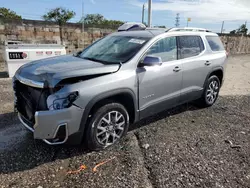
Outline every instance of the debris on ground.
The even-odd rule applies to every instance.
[[[143,144],[142,147],[147,150],[150,146],[149,144]]]
[[[102,162],[98,164],[94,167],[92,171],[95,172],[97,172],[97,169],[98,167],[103,165],[107,163],[116,158],[117,157],[112,157],[112,158]]]
[[[232,141],[230,140],[225,140],[226,143],[230,144],[230,147],[233,148],[241,148],[243,146],[239,145],[234,145]]]
[[[80,172],[88,168],[86,167],[88,166],[82,165],[81,165],[79,169],[75,171],[68,171],[67,174],[75,174]]]

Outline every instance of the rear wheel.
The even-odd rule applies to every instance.
[[[207,80],[207,81],[203,94],[201,98],[198,102],[198,105],[202,107],[209,107],[213,105],[216,101],[218,99],[220,88],[220,81],[218,77],[214,75]]]
[[[88,126],[88,128],[86,136],[86,141],[89,149],[94,150],[100,150],[108,147],[118,142],[127,132],[129,125],[129,116],[127,111],[124,106],[118,103],[110,103],[101,107],[96,111],[92,117]]]

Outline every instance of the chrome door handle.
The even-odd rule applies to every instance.
[[[206,61],[205,65],[208,66],[212,63],[210,61]]]
[[[173,69],[174,72],[178,72],[182,69],[181,68],[177,66]]]

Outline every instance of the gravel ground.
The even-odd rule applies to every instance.
[[[199,109],[190,104],[183,105],[170,111],[164,112],[133,125],[127,136],[118,144],[102,152],[87,152],[84,148],[64,146],[50,147],[39,141],[34,141],[31,134],[22,128],[13,111],[13,96],[11,88],[11,79],[0,78],[0,187],[103,187],[203,187],[250,187],[250,106],[250,85],[249,80],[250,62],[250,56],[236,56],[229,59],[226,79],[218,101],[213,107],[205,109]],[[79,169],[82,164],[88,168],[75,174],[67,174],[68,171]],[[97,168],[97,173],[92,170],[95,165],[108,159],[112,159],[105,164]]]

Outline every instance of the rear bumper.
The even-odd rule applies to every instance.
[[[60,110],[50,111],[39,111],[35,113],[35,124],[33,125],[29,122],[19,113],[18,112],[18,116],[22,124],[29,130],[34,133],[34,139],[39,139],[50,145],[57,145],[66,143],[70,137],[79,133],[81,121],[83,114],[84,110],[75,106],[71,106],[70,108]],[[80,139],[75,139],[78,140]]]

